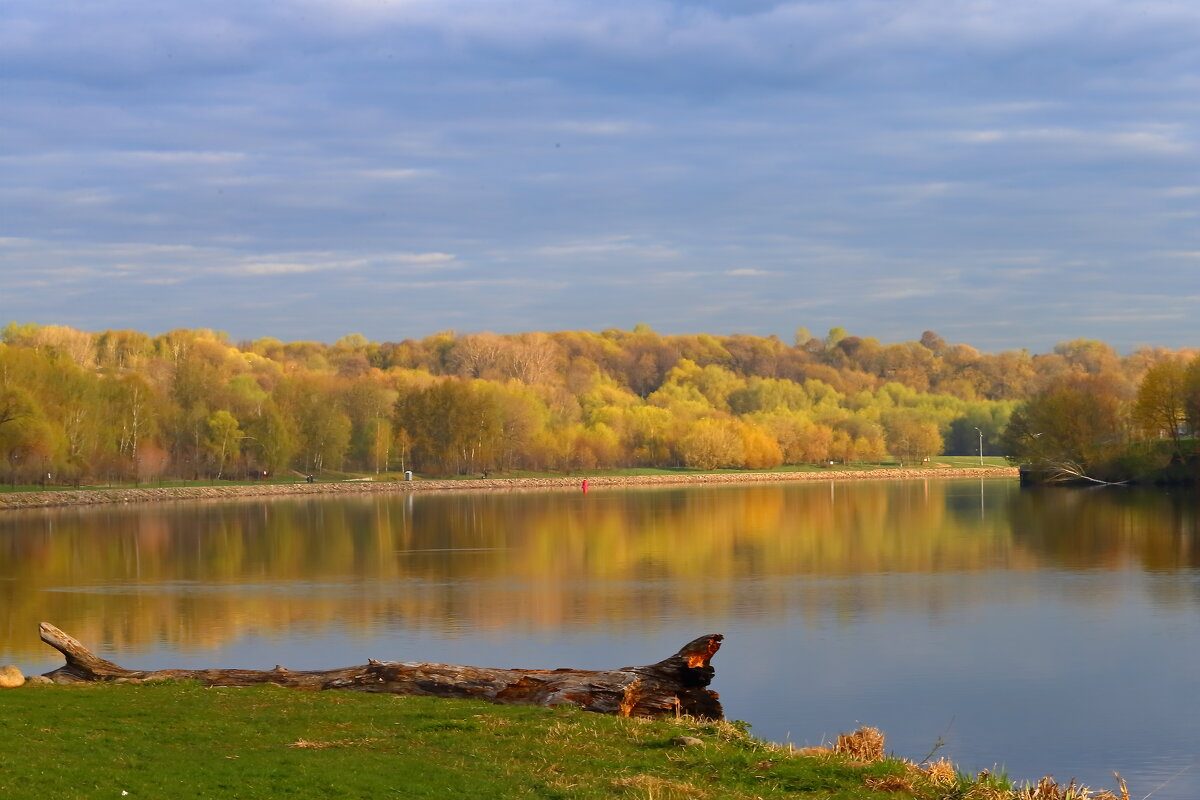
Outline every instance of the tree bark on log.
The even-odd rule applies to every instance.
[[[95,655],[75,639],[49,623],[40,624],[40,639],[63,654],[67,664],[45,675],[56,682],[194,680],[210,686],[247,686],[266,683],[307,690],[339,689],[390,694],[483,699],[501,704],[550,706],[573,705],[595,712],[644,717],[683,714],[709,719],[723,719],[723,712],[717,693],[707,689],[715,673],[710,663],[724,637],[718,633],[702,636],[685,645],[676,654],[651,665],[610,670],[544,669],[502,669],[420,662],[369,661],[366,665],[314,671],[293,671],[277,665],[274,670],[200,669],[129,670]]]

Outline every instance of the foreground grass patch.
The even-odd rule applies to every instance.
[[[496,706],[484,703],[339,692],[303,692],[272,687],[206,688],[193,684],[109,685],[81,687],[33,687],[0,693],[0,796],[12,800],[95,798],[465,798],[625,798],[665,800],[676,798],[820,798],[824,800],[881,800],[885,798],[970,798],[979,787],[948,770],[921,770],[900,761],[826,752],[805,756],[754,740],[732,723],[630,720],[569,709]],[[701,743],[681,746],[678,737],[698,738]]]

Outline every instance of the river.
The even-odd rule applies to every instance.
[[[769,484],[561,491],[311,497],[14,511],[0,514],[0,664],[15,663],[28,673],[52,670],[61,659],[37,639],[37,622],[51,621],[106,657],[128,667],[210,666],[324,668],[391,659],[537,667],[614,667],[655,662],[698,634],[725,633],[714,684],[730,717],[747,720],[758,737],[810,746],[866,723],[886,732],[890,751],[917,761],[933,751],[971,771],[1000,768],[1019,781],[1050,774],[1104,789],[1118,769],[1134,793],[1168,800],[1200,797],[1200,717],[1192,707],[1200,676],[1200,552],[1196,494],[1122,488],[1030,490],[1006,480],[913,481],[815,484]]]

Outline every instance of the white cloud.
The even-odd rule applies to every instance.
[[[653,259],[673,259],[681,256],[678,251],[659,244],[646,244],[633,241],[625,237],[614,237],[599,240],[574,242],[540,247],[533,252],[537,255],[551,258],[620,256]]]
[[[451,254],[439,252],[430,252],[426,253],[397,253],[379,257],[375,261],[409,264],[429,265],[434,264],[445,264],[454,260],[455,256]]]
[[[309,273],[329,269],[329,265],[293,262],[289,263],[283,262],[251,262],[235,267],[228,267],[220,270],[229,274],[238,274],[252,276],[267,276]]]
[[[246,154],[239,152],[213,151],[154,151],[146,150],[111,153],[112,160],[127,162],[143,162],[165,164],[198,164],[202,165],[225,164],[239,162],[246,158]]]
[[[407,181],[426,176],[432,174],[430,170],[417,168],[376,168],[356,170],[354,174],[367,179],[385,181]]]
[[[959,184],[953,182],[941,181],[913,184],[889,185],[870,187],[869,191],[885,196],[902,203],[915,203],[947,195],[959,188]]]
[[[1179,126],[1157,125],[1145,129],[1113,132],[1061,127],[1057,128],[1034,128],[1003,130],[994,129],[962,131],[951,134],[951,138],[967,143],[982,144],[1006,142],[1061,145],[1073,148],[1124,150],[1150,154],[1184,154],[1193,151],[1192,145],[1181,138]]]
[[[612,120],[608,121],[599,120],[593,121],[564,121],[557,123],[556,127],[567,132],[587,135],[602,136],[620,136],[642,131],[646,128],[645,124],[636,123],[631,121]]]
[[[922,279],[897,277],[898,278],[881,278],[870,281],[870,288],[864,293],[867,300],[874,301],[894,301],[935,295],[939,293],[939,289],[929,282]]]

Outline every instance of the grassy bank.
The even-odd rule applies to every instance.
[[[120,798],[360,798],[627,798],[669,800],[685,798],[867,800],[890,798],[998,800],[1017,796],[1053,800],[1064,794],[1016,794],[999,779],[967,779],[944,762],[919,768],[896,759],[877,758],[882,742],[868,735],[847,739],[839,753],[802,754],[752,739],[737,724],[622,719],[575,710],[496,706],[482,703],[338,692],[302,692],[271,687],[207,689],[194,684],[110,684],[81,687],[38,686],[0,692],[0,796],[13,800]],[[684,746],[672,740],[695,736],[701,743]]]
[[[633,468],[577,470],[568,473],[524,470],[490,471],[488,478],[502,480],[544,480],[568,477],[625,477],[729,475],[766,473],[783,475],[812,473],[821,474],[919,468],[931,469],[946,468],[1006,468],[1011,466],[1005,457],[939,456],[927,464],[904,464],[895,460],[825,465],[786,465],[765,470],[745,470],[729,469],[705,470],[682,468],[637,467]],[[110,481],[105,483],[75,486],[48,484],[8,485],[0,484],[0,492],[86,491],[145,488],[182,488],[244,486],[249,487],[296,484],[305,480],[305,476],[297,473],[257,480],[215,479],[189,480],[171,479],[135,481]],[[363,473],[343,472],[327,472],[313,476],[317,483],[336,483],[356,481],[395,482],[404,480],[404,472]],[[481,479],[481,474],[443,476],[417,476],[417,480],[466,481]]]
[[[903,463],[895,459],[873,462],[836,463],[822,466],[806,464],[800,465],[785,465],[763,470],[721,469],[709,470],[691,469],[683,467],[652,467],[582,470],[572,471],[570,476],[587,477],[701,476],[706,475],[771,474],[783,475],[804,474],[819,474],[824,475],[845,472],[881,471],[892,470],[955,468],[976,469],[1008,468],[1010,464],[1006,458],[1001,456],[979,458],[978,456],[939,456],[926,463]],[[489,477],[520,479],[546,479],[563,477],[563,473],[514,470],[502,473],[492,472]],[[444,478],[451,480],[475,480],[479,475],[463,475]]]
[[[759,472],[737,471],[706,472],[687,470],[624,470],[581,472],[565,477],[558,473],[508,473],[448,478],[404,480],[402,475],[356,476],[325,476],[310,483],[304,480],[251,482],[247,483],[204,481],[166,485],[95,486],[61,490],[10,491],[0,494],[0,510],[22,508],[121,503],[343,493],[387,493],[425,491],[508,491],[554,489],[576,489],[585,477],[593,489],[661,485],[760,483],[770,482],[988,477],[1017,478],[1016,468],[986,463],[980,468],[977,458],[968,464],[943,461],[917,466],[854,465],[847,468],[800,468]]]

